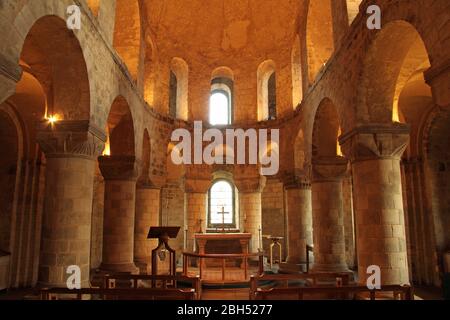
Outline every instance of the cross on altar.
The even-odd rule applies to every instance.
[[[228,214],[229,214],[229,212],[225,212],[224,209],[224,207],[222,207],[222,211],[220,212],[218,212],[216,213],[222,215],[222,233],[225,233],[225,215]]]

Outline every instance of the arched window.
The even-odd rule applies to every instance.
[[[176,76],[173,71],[170,71],[170,75],[169,94],[169,115],[174,118],[178,117],[177,116],[177,103],[178,81]]]
[[[211,125],[230,125],[232,122],[232,104],[233,82],[232,80],[225,78],[217,78],[212,81],[210,101],[210,110],[209,121]]]
[[[229,182],[225,180],[217,180],[212,186],[209,191],[208,228],[236,228],[235,205],[234,206],[235,196],[235,190],[233,185]]]
[[[179,58],[173,58],[171,62],[170,68],[169,99],[169,115],[174,118],[183,120],[188,121],[188,86],[189,68],[187,63],[183,59]]]
[[[258,95],[258,121],[273,120],[277,118],[276,91],[276,75],[275,64],[272,60],[268,60],[260,64],[257,71]]]
[[[268,119],[271,120],[275,120],[277,117],[276,93],[276,76],[275,72],[273,72],[268,81],[268,113],[269,111]]]

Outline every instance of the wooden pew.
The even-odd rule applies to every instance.
[[[313,287],[324,286],[330,286],[334,287],[339,286],[348,286],[351,282],[351,277],[354,275],[350,272],[343,272],[341,273],[321,273],[309,274],[305,273],[301,274],[267,274],[256,276],[252,276],[250,280],[250,300],[255,299],[256,293],[258,290],[259,282],[264,281],[268,281],[277,283],[281,284],[285,288],[290,288],[290,283],[288,282],[304,280],[307,286]],[[329,282],[324,284],[324,281],[328,281]]]
[[[298,300],[304,300],[305,295],[322,295],[333,296],[338,299],[342,297],[354,297],[359,294],[362,295],[368,295],[370,300],[377,300],[377,294],[384,293],[393,293],[393,300],[414,300],[414,296],[412,287],[407,285],[390,285],[384,286],[380,289],[371,290],[366,286],[351,286],[333,287],[306,287],[284,288],[274,288],[265,290],[265,289],[258,288],[255,295],[255,299],[262,300],[266,300],[275,299],[289,295],[290,296],[296,296]]]
[[[121,286],[117,286],[117,282],[124,283],[128,283],[131,289],[157,288],[162,289],[180,289],[179,286],[180,283],[188,283],[195,292],[196,297],[197,301],[201,299],[201,292],[202,288],[200,278],[200,276],[192,277],[185,276],[157,275],[142,275],[120,274],[109,274],[104,276],[103,281],[103,288],[108,289],[113,289]],[[146,284],[150,287],[140,287],[140,283],[142,285]]]
[[[40,296],[41,300],[83,300],[84,297],[92,299],[95,295],[101,300],[195,300],[196,295],[194,289],[180,290],[182,289],[162,289],[158,288],[140,289],[114,289],[96,288],[76,289],[72,290],[65,288],[45,288],[40,290]]]

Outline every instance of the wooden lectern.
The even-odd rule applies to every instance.
[[[157,248],[152,250],[152,275],[157,275],[157,260],[158,252],[163,249],[168,250],[170,257],[170,272],[169,270],[170,275],[175,276],[176,274],[176,251],[170,247],[168,243],[170,238],[176,238],[181,227],[151,227],[148,235],[148,239],[157,239],[159,240]]]

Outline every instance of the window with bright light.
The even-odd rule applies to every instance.
[[[216,91],[211,94],[210,101],[210,125],[229,125],[231,122],[230,101],[229,96],[224,92],[220,91]]]
[[[221,180],[214,183],[209,192],[209,209],[208,226],[212,228],[218,228],[222,227],[228,228],[232,228],[236,226],[235,220],[234,207],[234,188],[231,183],[225,180]]]

